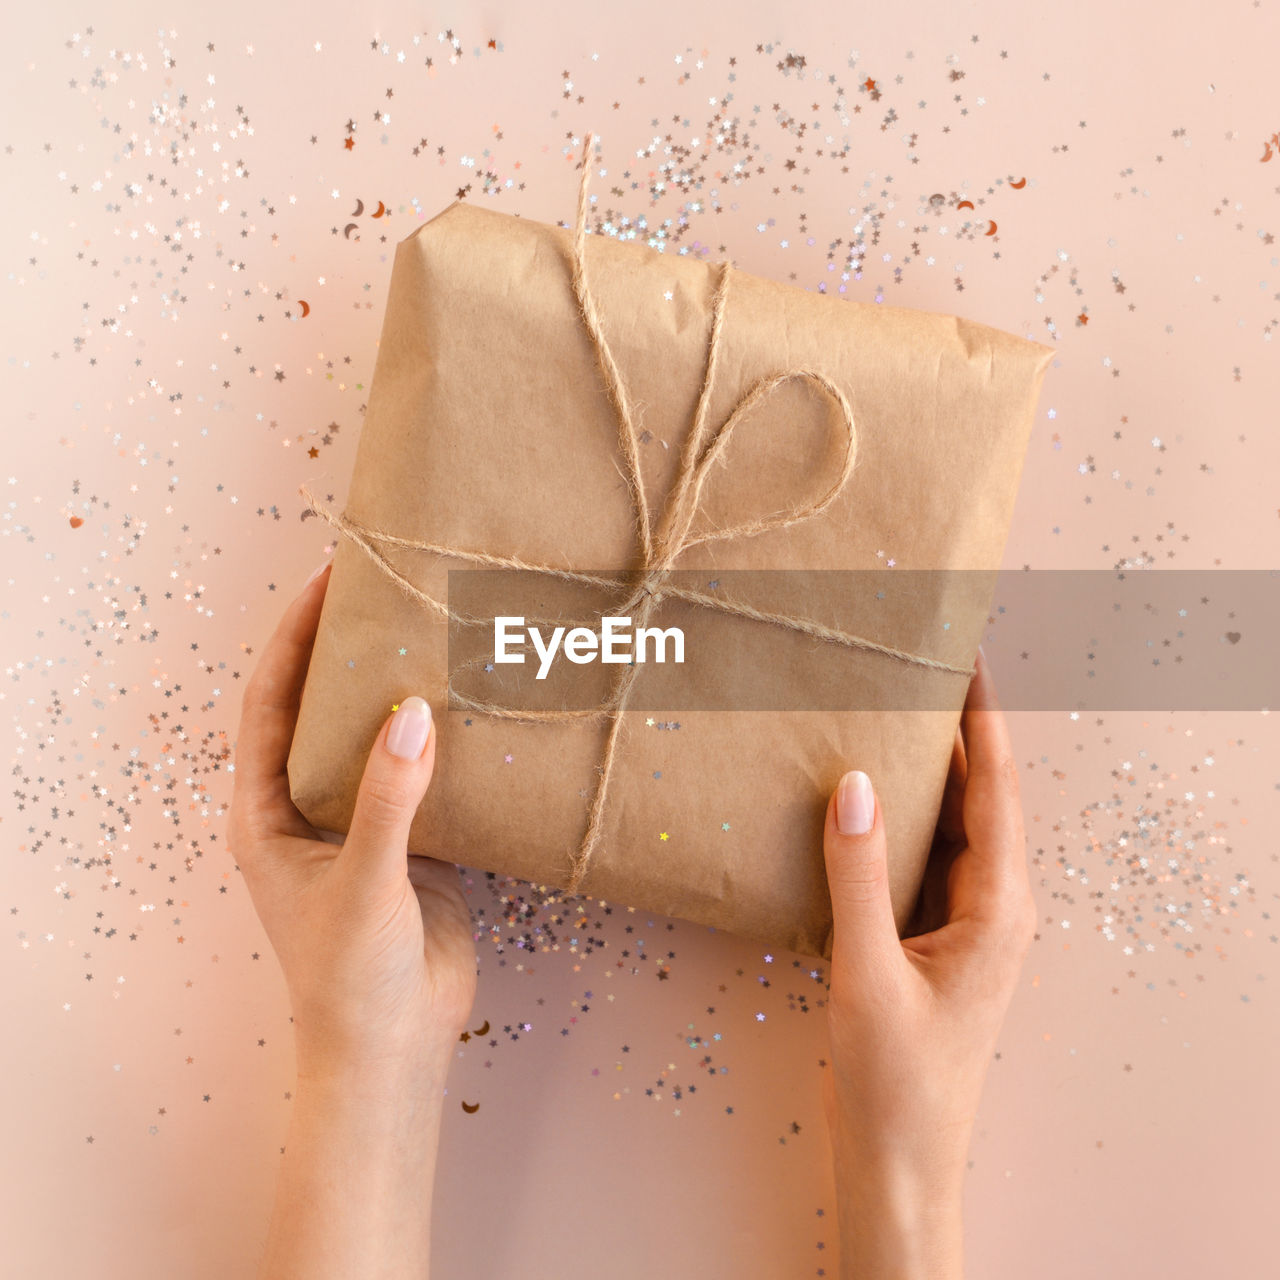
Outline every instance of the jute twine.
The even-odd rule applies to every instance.
[[[742,538],[800,523],[821,513],[837,499],[855,468],[857,436],[852,409],[842,389],[817,370],[795,368],[763,377],[746,393],[707,444],[707,415],[717,366],[731,262],[721,261],[713,304],[711,333],[704,379],[692,425],[686,437],[676,478],[656,530],[651,526],[632,404],[602,328],[599,312],[588,285],[585,246],[590,159],[596,136],[588,133],[584,143],[573,245],[572,282],[581,317],[591,338],[608,394],[617,414],[619,444],[635,515],[640,583],[616,613],[632,617],[635,630],[647,625],[655,607],[665,598],[683,600],[704,607],[797,631],[823,642],[873,651],[902,662],[970,677],[974,671],[830,628],[810,620],[758,610],[746,602],[673,585],[668,579],[675,562],[688,548],[713,541]],[[808,379],[839,407],[845,447],[839,478],[820,498],[753,521],[698,533],[692,529],[710,470],[719,461],[737,424],[778,386],[793,379]],[[492,619],[470,618],[457,613],[403,576],[381,551],[384,546],[457,558],[482,566],[536,572],[572,582],[616,590],[626,588],[628,582],[506,556],[400,537],[327,510],[303,485],[301,492],[311,509],[362,549],[380,570],[410,596],[443,620],[472,625],[491,625]],[[626,706],[641,664],[622,665],[610,695],[596,708],[545,711],[525,710],[476,699],[453,689],[454,672],[449,672],[449,702],[488,716],[537,723],[559,723],[579,719],[608,721],[608,729],[585,833],[572,859],[565,894],[576,894],[599,841]]]

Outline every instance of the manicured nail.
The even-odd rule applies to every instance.
[[[325,569],[329,567],[330,562],[326,561],[313,570],[304,585],[304,589],[309,586],[323,573]]]
[[[412,696],[402,701],[392,720],[387,733],[386,746],[390,753],[403,759],[416,760],[422,753],[427,741],[431,724],[431,710],[429,705],[422,697]]]
[[[978,651],[985,663],[986,659],[985,656],[985,652],[980,644],[978,647]]]
[[[855,770],[845,774],[838,787],[836,801],[836,819],[839,832],[845,835],[863,835],[872,828],[874,817],[874,795],[870,780],[865,773]]]

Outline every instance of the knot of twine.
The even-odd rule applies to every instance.
[[[595,301],[588,287],[585,245],[590,158],[596,135],[590,133],[584,142],[574,238],[572,283],[580,313],[590,336],[611,402],[616,410],[625,478],[634,508],[642,580],[618,612],[634,616],[636,629],[647,624],[654,608],[664,599],[678,599],[734,615],[788,628],[828,643],[874,651],[902,662],[971,677],[974,671],[830,628],[810,620],[762,611],[745,602],[673,585],[667,580],[675,561],[690,547],[714,541],[741,538],[800,523],[825,511],[843,490],[856,465],[857,438],[852,409],[842,389],[819,371],[797,367],[759,379],[704,447],[707,414],[718,360],[731,262],[722,261],[713,304],[711,333],[704,379],[691,429],[685,440],[678,472],[656,531],[651,524],[640,463],[632,405],[602,327]],[[819,498],[753,521],[696,534],[692,529],[707,478],[741,419],[785,381],[807,378],[839,407],[846,446],[838,480]],[[329,511],[303,486],[300,490],[310,509],[367,553],[380,570],[417,601],[442,619],[468,625],[488,625],[490,620],[461,616],[405,578],[380,550],[383,545],[463,559],[482,566],[532,571],[583,584],[617,590],[627,586],[624,581],[490,553],[399,537]],[[451,700],[487,716],[539,723],[562,722],[577,719],[606,719],[609,725],[585,833],[574,855],[564,893],[577,893],[599,840],[625,706],[641,666],[636,662],[622,667],[610,696],[594,708],[549,711],[523,710],[472,698],[454,689],[452,670],[447,685]]]

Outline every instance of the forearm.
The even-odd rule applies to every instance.
[[[830,1126],[833,1148],[842,1277],[846,1280],[961,1280],[963,1273],[962,1203],[964,1166],[964,1150],[936,1151],[925,1161],[889,1144],[879,1146],[849,1134],[838,1123]]]
[[[841,1269],[843,1280],[960,1280],[963,1275],[963,1232],[959,1187],[940,1200],[909,1177],[870,1168],[847,1180],[837,1190]]]
[[[432,1196],[444,1084],[452,1045],[442,1044],[420,1064],[403,1073],[371,1075],[352,1068],[307,1071],[301,1063],[292,1116],[259,1280],[400,1279],[424,1280],[428,1272]]]

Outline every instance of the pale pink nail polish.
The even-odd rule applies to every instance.
[[[395,714],[388,729],[386,740],[387,751],[401,759],[415,760],[421,755],[428,739],[431,723],[431,710],[429,705],[422,697],[413,696],[403,700]]]
[[[304,585],[304,589],[312,584],[324,571],[328,567],[330,562],[326,561],[313,570]]]
[[[845,835],[863,835],[871,829],[874,819],[874,794],[870,780],[865,773],[855,770],[845,774],[838,787],[836,799],[836,818],[838,831]]]

